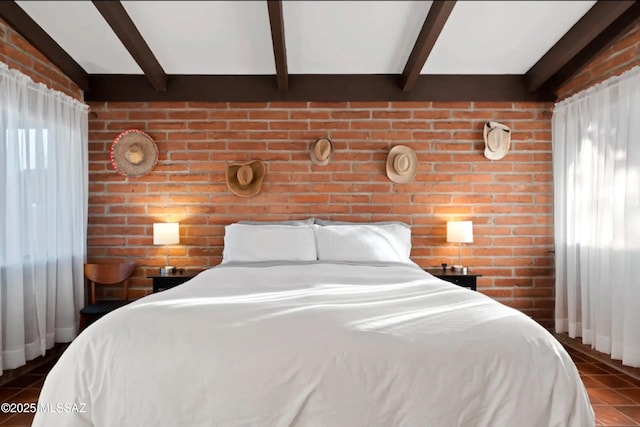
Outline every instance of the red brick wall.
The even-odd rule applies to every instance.
[[[479,279],[479,291],[520,309],[550,327],[553,316],[553,267],[549,250],[553,249],[550,124],[551,104],[523,103],[314,103],[273,103],[268,104],[144,103],[96,103],[91,106],[97,117],[90,119],[90,177],[89,258],[94,260],[134,258],[140,264],[133,286],[136,297],[150,292],[150,281],[143,277],[165,263],[164,248],[152,246],[152,222],[172,220],[181,222],[181,244],[171,250],[171,262],[179,267],[207,267],[220,263],[225,225],[241,219],[268,220],[315,217],[352,220],[401,220],[413,225],[413,259],[423,267],[453,262],[458,250],[445,242],[445,222],[455,217],[474,220],[475,242],[463,249],[464,262],[485,276]],[[150,174],[139,178],[124,178],[114,171],[109,161],[109,146],[118,133],[129,128],[143,129],[156,140],[160,153],[158,165]],[[267,172],[260,195],[252,198],[239,198],[228,191],[225,182],[226,163],[260,158],[266,162]],[[390,183],[384,172],[386,153],[394,144],[406,144],[417,150],[420,171],[414,183],[401,185]],[[510,154],[500,161],[488,161],[483,155],[482,125],[487,119],[502,121],[514,129]],[[312,165],[308,152],[311,142],[323,135],[332,138],[336,149],[333,161],[326,167]]]
[[[7,64],[10,68],[19,70],[23,73],[31,77],[34,81],[43,83],[50,88],[60,91],[79,100],[83,100],[83,94],[80,88],[56,67],[41,53],[30,44],[16,32],[4,21],[0,18],[0,62]]]
[[[592,61],[584,67],[558,91],[558,96],[560,100],[568,97],[590,87],[611,77],[619,75],[635,66],[640,65],[640,23],[638,23],[620,37]]]

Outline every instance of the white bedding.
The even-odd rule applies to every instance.
[[[209,269],[181,286],[143,298],[108,315],[89,327],[71,344],[46,378],[38,404],[87,404],[69,412],[37,412],[34,426],[337,426],[592,427],[595,417],[575,366],[560,344],[543,328],[523,314],[476,293],[436,279],[411,264],[379,266],[313,263],[309,265],[226,266]]]

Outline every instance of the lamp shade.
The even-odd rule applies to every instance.
[[[180,242],[179,235],[179,223],[153,223],[153,245],[161,245],[176,244]]]
[[[446,241],[452,243],[473,243],[473,225],[472,221],[451,221],[447,223],[447,236]]]

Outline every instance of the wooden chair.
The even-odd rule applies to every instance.
[[[116,309],[125,305],[129,302],[129,293],[128,280],[132,275],[136,267],[136,261],[129,261],[131,262],[106,264],[84,264],[84,274],[89,286],[89,291],[88,304],[80,310],[80,332],[96,320],[106,314]],[[96,298],[96,286],[120,286],[123,290],[123,299],[119,300],[106,300],[98,301]]]

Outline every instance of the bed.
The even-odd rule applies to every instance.
[[[394,234],[376,232],[373,237],[357,230],[359,243],[368,246],[379,237],[391,242],[402,261],[358,253],[367,260],[321,259],[329,248],[334,258],[355,248],[337,248],[335,234],[324,249],[316,229],[331,227],[312,225],[313,250],[306,255],[300,245],[307,239],[288,231],[288,243],[273,251],[295,251],[290,260],[255,259],[261,244],[274,245],[253,230],[253,245],[225,240],[225,263],[204,272],[178,287],[140,299],[100,319],[76,338],[47,376],[38,405],[54,408],[66,404],[68,409],[37,412],[34,426],[444,426],[530,426],[587,427],[596,424],[590,402],[572,360],[552,335],[530,318],[485,296],[435,278],[405,258],[406,248],[394,243]],[[343,228],[337,234],[353,236]]]

